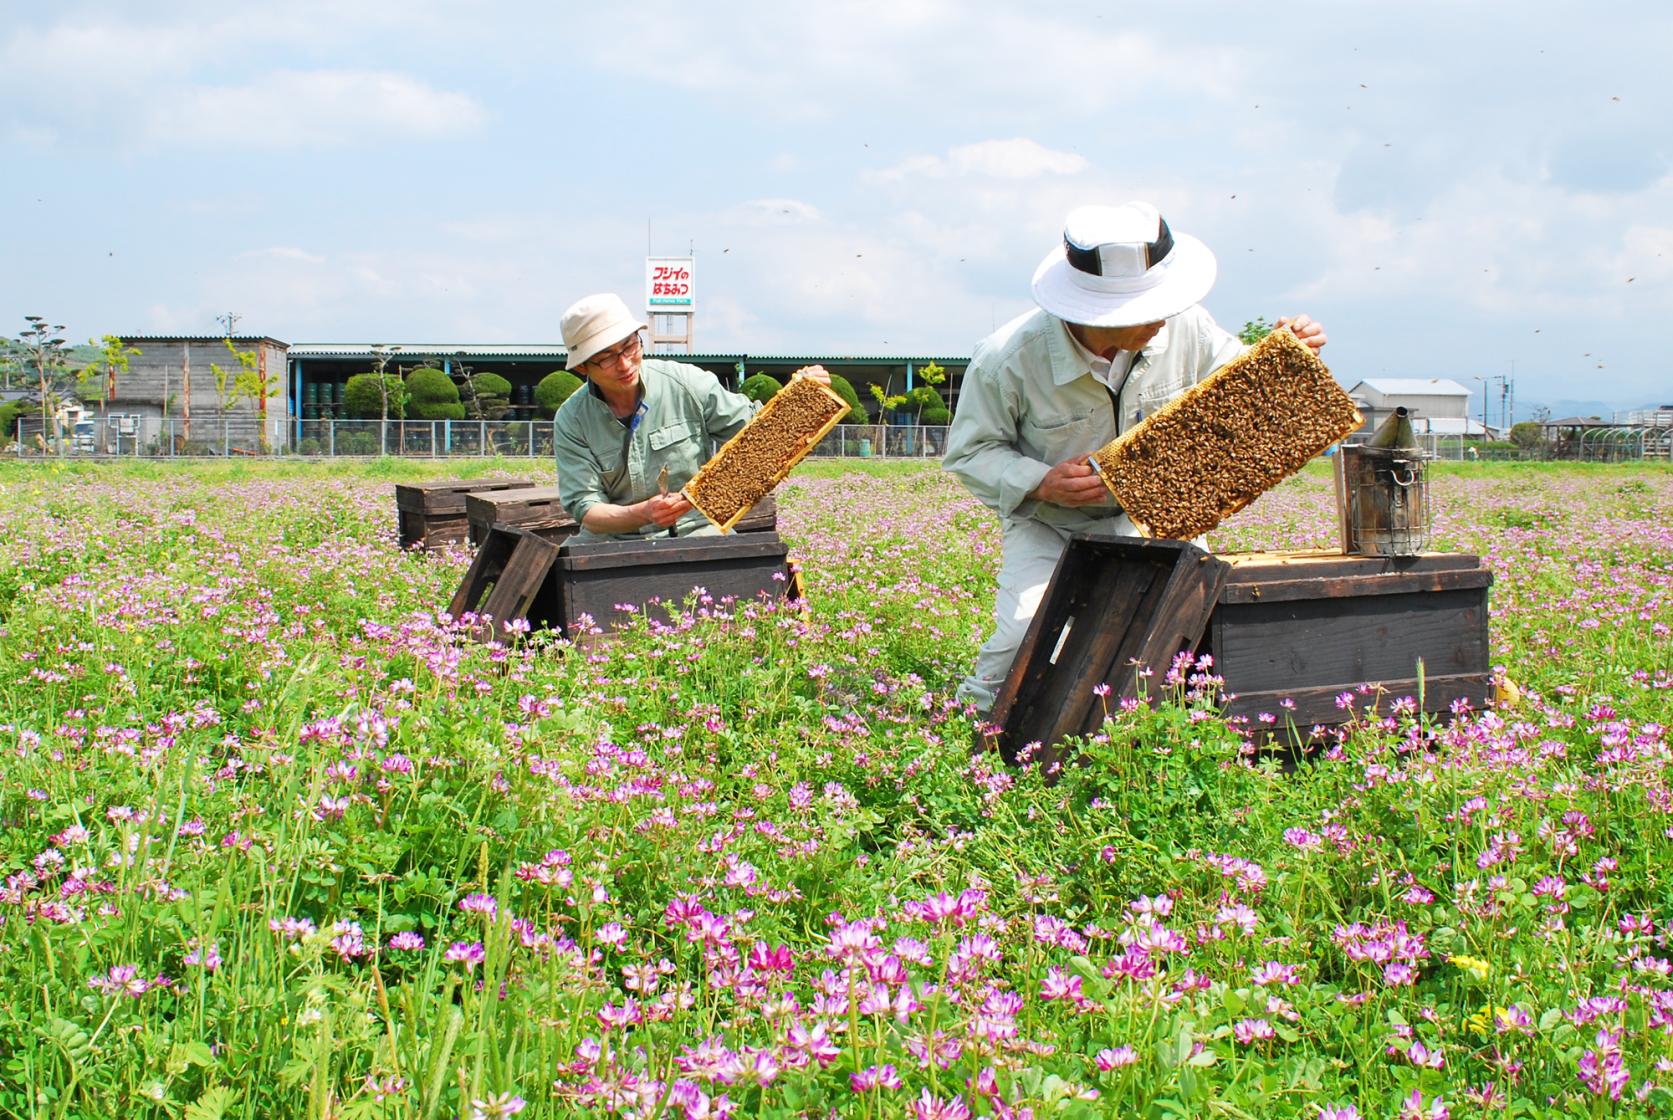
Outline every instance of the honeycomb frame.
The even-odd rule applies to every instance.
[[[833,391],[809,377],[796,378],[771,398],[687,483],[681,492],[693,506],[723,533],[727,533],[800,462],[849,411],[848,403]]]
[[[1212,529],[1301,468],[1321,452],[1361,426],[1363,417],[1317,355],[1288,330],[1280,328],[1092,455],[1089,462],[1142,535],[1188,541]]]

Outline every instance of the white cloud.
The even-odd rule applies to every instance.
[[[945,156],[916,156],[884,171],[871,173],[870,178],[879,182],[890,182],[915,177],[981,176],[1004,179],[1030,179],[1048,175],[1073,175],[1088,170],[1089,164],[1085,157],[1075,153],[1053,150],[1031,139],[1030,138],[994,139],[950,148]]]
[[[470,132],[486,121],[486,110],[471,96],[437,89],[402,74],[374,71],[332,70],[306,71],[278,70],[242,86],[188,88],[152,107],[146,129],[152,140],[254,146],[309,146],[342,144],[387,135],[445,137]]]

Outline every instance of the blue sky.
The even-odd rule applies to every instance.
[[[1673,7],[1663,3],[1060,3],[1048,6],[933,0],[821,4],[296,2],[0,3],[0,130],[9,166],[0,181],[8,269],[0,270],[0,331],[16,333],[30,312],[67,324],[70,334],[217,332],[216,314],[238,312],[240,331],[299,341],[556,342],[562,307],[587,292],[610,289],[642,302],[645,250],[698,256],[699,350],[822,353],[967,353],[976,339],[1029,306],[1028,280],[1074,204],[1146,198],[1217,252],[1221,277],[1205,304],[1225,326],[1306,310],[1330,330],[1325,356],[1339,377],[1515,375],[1521,399],[1673,402],[1666,324],[1673,309]]]

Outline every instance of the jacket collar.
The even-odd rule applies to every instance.
[[[1090,367],[1086,359],[1084,350],[1069,332],[1064,321],[1054,316],[1048,316],[1052,322],[1047,334],[1048,351],[1053,381],[1058,385],[1065,385],[1090,374]],[[1165,349],[1168,343],[1170,324],[1165,320],[1163,326],[1139,354],[1146,358],[1151,357]]]

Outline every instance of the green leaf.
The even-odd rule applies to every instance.
[[[222,1120],[228,1109],[237,1101],[237,1093],[230,1086],[216,1085],[208,1088],[197,1100],[187,1107],[184,1115],[186,1120]]]

